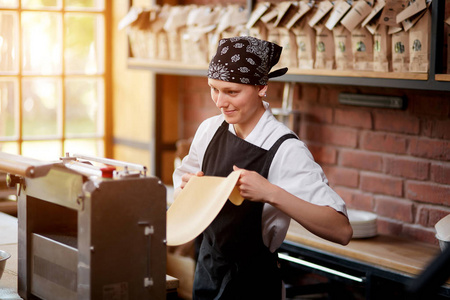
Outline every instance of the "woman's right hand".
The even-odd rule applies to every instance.
[[[174,192],[174,199],[176,199],[178,195],[181,191],[186,185],[190,179],[194,176],[204,176],[204,172],[200,171],[196,173],[184,173],[186,174],[182,175],[181,180],[182,180],[180,185]]]
[[[195,176],[204,176],[204,173],[201,171],[198,172],[194,174],[192,173],[185,173],[181,178],[182,182],[181,183],[180,188],[183,189],[191,178]]]

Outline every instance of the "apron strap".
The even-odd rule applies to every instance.
[[[293,138],[298,139],[297,135],[291,134],[285,134],[276,141],[273,146],[269,149],[267,158],[266,160],[261,174],[265,174],[266,179],[267,178],[272,161],[278,149],[285,140]]]

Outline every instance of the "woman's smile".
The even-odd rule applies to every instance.
[[[232,115],[237,111],[235,110],[228,110],[222,109],[222,113],[225,115],[230,116],[228,115]]]

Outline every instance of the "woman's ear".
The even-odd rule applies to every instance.
[[[259,92],[258,90],[258,95],[261,97],[266,97],[267,89],[268,89],[268,85],[260,85],[259,87],[258,85]]]

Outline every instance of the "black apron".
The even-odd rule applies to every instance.
[[[199,251],[193,289],[193,298],[197,300],[202,299],[271,299],[281,299],[282,288],[281,277],[277,262],[277,253],[273,253],[263,244],[261,220],[264,203],[248,201],[243,202],[240,206],[236,206],[228,200],[212,223],[205,229]],[[218,129],[206,150],[202,170],[206,176],[218,176],[227,177],[233,170],[233,165],[249,170],[255,171],[267,178],[271,163],[276,152],[283,141],[289,138],[297,138],[292,134],[283,135],[268,151],[256,146],[232,134],[228,129],[229,124],[224,121]]]

